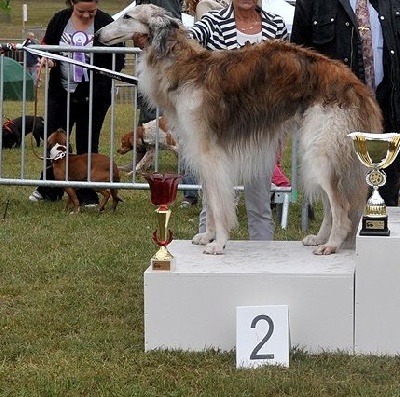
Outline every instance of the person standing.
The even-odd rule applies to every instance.
[[[93,105],[91,110],[89,105],[90,74],[87,69],[72,64],[65,61],[59,62],[43,56],[40,61],[42,65],[46,64],[51,68],[49,81],[48,94],[47,122],[49,134],[61,128],[70,134],[75,125],[76,154],[83,154],[88,152],[90,135],[89,126],[89,117],[91,113],[91,152],[97,153],[99,149],[99,138],[104,119],[111,103],[111,78],[102,74],[93,73]],[[97,30],[113,21],[112,17],[98,8],[99,0],[66,0],[67,8],[56,13],[50,21],[43,39],[42,44],[63,46],[82,46],[86,47],[103,46],[94,35]],[[39,186],[28,198],[32,201],[39,201],[45,199],[53,201],[60,199],[63,194],[63,189],[59,188]],[[89,206],[97,204],[98,200],[97,194],[91,189],[77,189],[78,197],[81,204]],[[95,53],[93,61],[94,65],[103,68],[112,69],[112,54]],[[63,55],[85,62],[89,61],[87,54],[80,52],[67,52]],[[115,70],[120,71],[124,65],[124,54],[116,54]],[[51,166],[47,168],[46,179],[54,179]]]
[[[195,23],[191,30],[192,37],[196,40],[205,48],[212,51],[217,50],[234,50],[248,43],[258,43],[265,40],[288,40],[288,32],[281,16],[263,11],[257,0],[233,0],[229,6],[220,10],[205,13],[200,20]],[[248,219],[249,236],[251,240],[272,240],[274,233],[274,223],[271,210],[270,193],[273,170],[265,168],[251,183],[246,183],[244,192]],[[205,208],[203,204],[203,209],[200,215],[200,232],[205,232]]]
[[[379,104],[383,114],[385,132],[400,132],[400,35],[400,20],[399,16],[400,0],[296,0],[295,11],[291,36],[291,42],[313,48],[319,52],[344,63],[364,82],[369,86]],[[386,170],[387,182],[379,191],[387,206],[397,206],[399,199],[400,177],[400,155]]]
[[[174,18],[181,19],[182,5],[182,4],[181,0],[136,0],[136,5],[148,4],[152,4],[163,8],[171,14]]]
[[[39,59],[38,56],[27,51],[26,54],[26,67],[28,71],[32,78],[34,85],[36,86],[38,82],[37,81],[37,71],[38,63]],[[35,38],[35,36],[33,32],[27,32],[26,37],[27,38],[23,41],[22,46],[26,46],[27,47],[31,45],[39,44],[39,43]]]

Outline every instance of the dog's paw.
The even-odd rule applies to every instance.
[[[225,246],[220,244],[215,241],[212,242],[207,244],[204,251],[205,254],[220,255],[224,253],[224,250]]]
[[[199,233],[194,236],[192,240],[192,244],[199,245],[206,245],[213,241],[215,237],[215,236],[212,235],[206,232],[204,233]]]
[[[310,234],[303,238],[302,243],[305,246],[317,246],[324,243],[324,241],[321,241],[318,237],[317,235]]]
[[[312,252],[316,255],[330,255],[336,252],[338,247],[334,246],[320,245]]]

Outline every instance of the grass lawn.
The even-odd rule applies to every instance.
[[[292,349],[289,368],[265,367],[252,370],[235,369],[235,352],[208,350],[202,352],[162,351],[144,352],[143,274],[156,248],[150,237],[157,224],[148,190],[122,190],[120,195],[124,201],[113,214],[108,206],[104,214],[100,214],[94,209],[85,209],[77,216],[69,216],[64,212],[65,200],[55,203],[30,203],[27,198],[33,187],[1,185],[0,193],[0,397],[119,396],[216,396],[309,397],[334,396],[389,397],[400,396],[400,357],[352,356],[339,352],[314,355],[300,349]],[[199,206],[186,209],[179,208],[180,193],[169,225],[177,239],[190,239],[197,230]],[[29,26],[44,26],[53,13],[64,6],[64,1],[32,1],[28,2]],[[290,205],[288,230],[281,230],[277,219],[276,240],[299,240],[303,235],[301,228],[301,200]],[[23,2],[12,0],[12,21],[0,24],[0,37],[18,37],[21,24],[20,10]],[[20,149],[3,151],[3,175],[19,175]],[[247,239],[246,220],[243,197],[240,196],[238,214],[240,227],[232,234],[232,239]],[[129,124],[130,110],[118,104],[116,143]],[[36,178],[41,167],[29,146],[25,173],[29,177]],[[100,0],[101,8],[112,13],[121,10],[128,2]],[[167,154],[161,161],[161,171],[169,170],[176,171],[176,160]],[[8,101],[3,105],[8,116],[16,117],[20,112],[20,105]],[[316,221],[310,222],[310,231],[315,231],[321,219],[321,210],[316,206]],[[286,152],[284,163],[286,173],[290,172],[289,156]],[[101,146],[106,149],[110,146],[104,132]],[[115,155],[119,165],[127,160],[121,156]]]

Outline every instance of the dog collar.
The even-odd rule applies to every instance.
[[[10,126],[16,124],[12,121],[14,120],[10,120],[6,121],[3,125],[3,129],[5,129],[12,134],[14,133],[14,132]]]

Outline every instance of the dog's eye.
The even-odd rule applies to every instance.
[[[128,14],[124,14],[123,17],[123,19],[131,19],[131,16]]]

